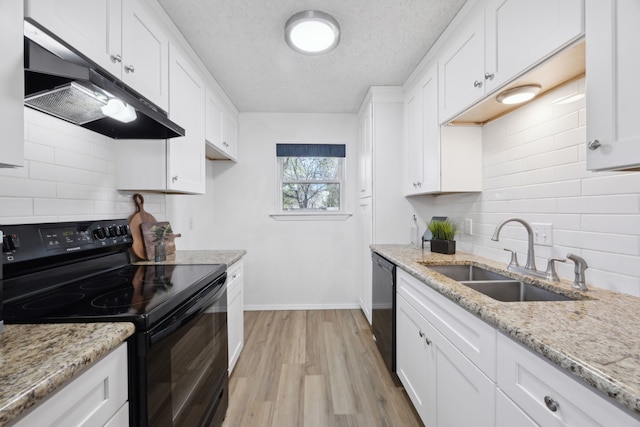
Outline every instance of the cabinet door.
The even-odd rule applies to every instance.
[[[423,145],[423,156],[417,160],[422,161],[423,179],[423,183],[420,189],[422,193],[429,192],[439,192],[441,189],[441,136],[438,118],[438,82],[437,67],[433,66],[426,74],[426,78],[422,84],[422,113],[423,137],[422,141]]]
[[[484,38],[484,15],[482,9],[476,7],[476,11],[472,12],[469,17],[458,29],[455,36],[449,43],[439,60],[439,117],[442,124],[485,95],[484,84]]]
[[[121,78],[122,65],[118,58],[122,58],[122,0],[27,0],[25,8],[25,17],[36,22],[43,27],[118,78]]]
[[[435,368],[429,381],[433,391],[429,394],[435,398],[435,407],[428,411],[427,425],[438,426],[462,426],[495,427],[495,384],[488,378],[471,362],[434,328],[425,338],[429,344],[429,349]]]
[[[360,269],[362,278],[360,304],[365,316],[371,325],[372,320],[372,270],[371,251],[370,246],[373,242],[373,230],[372,197],[360,199],[359,221],[360,223]]]
[[[405,194],[408,195],[420,194],[423,181],[423,159],[424,155],[423,134],[423,113],[422,86],[418,85],[415,89],[407,94],[405,101],[406,132],[405,153],[406,164],[405,169]]]
[[[222,145],[228,156],[232,160],[237,160],[238,154],[238,123],[236,117],[230,113],[223,111],[222,124]]]
[[[583,0],[539,0],[534,2],[526,0],[490,0],[485,8],[486,30],[486,91],[489,92],[501,86],[509,80],[583,35]]]
[[[206,96],[206,104],[205,108],[206,112],[206,134],[205,134],[207,143],[212,145],[220,151],[222,148],[222,109],[220,102],[211,89],[207,89]]]
[[[231,266],[228,271],[227,281],[228,299],[228,353],[229,373],[230,375],[236,364],[244,345],[244,288],[243,261],[241,260]]]
[[[427,334],[433,335],[433,329],[429,324],[403,297],[398,295],[396,301],[396,371],[422,421],[426,424],[435,405],[434,389],[431,382],[434,374],[434,363],[433,356],[426,339]]]
[[[127,0],[123,2],[122,19],[122,61],[123,67],[122,80],[164,110],[168,110],[168,70],[169,62],[168,57],[169,43],[167,35],[154,16],[149,13],[144,7],[142,0]]]
[[[637,104],[640,97],[640,86],[636,81],[640,71],[640,57],[637,53],[637,42],[640,38],[640,2],[632,0],[615,0],[608,1],[586,0],[586,58],[587,142],[587,170],[621,169],[640,166],[640,122],[637,116]]]
[[[359,189],[361,198],[372,196],[372,158],[373,143],[372,120],[372,113],[373,107],[370,101],[365,108],[360,118],[359,127],[359,175]]]
[[[538,425],[520,408],[505,395],[499,388],[496,392],[496,427],[538,427]]]
[[[171,44],[171,75],[171,98],[169,117],[174,121],[186,129],[186,136],[167,140],[167,190],[201,194],[205,192],[205,156],[204,119],[205,89],[203,81],[195,68],[183,53],[175,46]]]
[[[24,106],[23,41],[23,14],[22,1],[2,1],[0,5],[0,37],[3,41],[3,59],[0,63],[0,122],[2,126],[3,134],[0,140],[0,166],[22,166],[24,161]]]

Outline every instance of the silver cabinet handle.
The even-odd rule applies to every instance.
[[[127,65],[124,67],[125,71],[132,73],[136,72],[135,71],[135,67],[132,65]]]
[[[423,333],[420,329],[419,334],[420,338],[423,338],[425,341],[427,345],[430,345],[432,341],[427,338],[425,333]]]
[[[425,336],[425,335],[420,329],[419,334],[420,338],[424,338]]]
[[[178,176],[176,175],[171,178],[172,183],[174,183],[178,181]]]
[[[229,144],[225,141],[223,141],[223,145],[226,147],[229,147]]]
[[[558,410],[559,406],[558,402],[549,396],[545,396],[544,399],[544,401],[547,407],[550,411],[555,412]]]
[[[475,88],[481,88],[482,86],[482,82],[478,80],[475,80],[473,84]]]
[[[484,76],[485,80],[493,80],[494,76],[494,73],[490,73],[486,72]]]
[[[122,62],[122,58],[121,55],[117,54],[115,55],[110,55],[110,58],[112,62],[117,63],[115,62],[119,63]]]
[[[601,144],[599,140],[595,139],[591,140],[587,143],[588,150],[595,150],[601,146]]]
[[[232,276],[232,280],[235,280],[237,278],[237,274],[233,274]]]

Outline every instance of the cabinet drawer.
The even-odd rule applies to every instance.
[[[495,381],[496,377],[496,330],[474,315],[466,311],[419,280],[398,268],[397,273],[397,292],[402,296],[463,354],[481,370],[486,376]]]
[[[634,418],[552,364],[503,334],[498,334],[498,387],[538,424],[546,426],[564,425],[585,427],[590,426],[640,426],[640,421]]]
[[[106,356],[39,405],[14,425],[19,427],[56,425],[67,426],[92,426],[105,425],[122,407],[128,399],[127,364],[127,344],[123,343],[115,350]],[[128,426],[128,415],[126,419]]]
[[[235,286],[242,281],[243,277],[243,261],[238,261],[230,266],[227,270],[227,289],[230,293]]]

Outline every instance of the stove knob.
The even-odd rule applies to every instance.
[[[121,234],[125,236],[130,235],[130,229],[128,225],[121,225],[120,228]]]
[[[12,235],[7,235],[3,237],[2,248],[3,246],[3,252],[6,252],[14,250],[20,248],[20,242],[18,236],[15,234],[10,234]]]
[[[115,232],[115,236],[119,236],[122,235],[122,231],[120,226],[115,226],[114,228]]]
[[[93,231],[94,236],[99,240],[104,240],[106,236],[105,234],[105,230],[102,228],[98,228]]]
[[[115,227],[111,226],[110,226],[106,229],[108,229],[108,233],[107,235],[111,237],[116,237],[116,232]]]

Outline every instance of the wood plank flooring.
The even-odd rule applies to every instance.
[[[395,385],[386,369],[374,343],[368,322],[360,310],[319,310],[315,311],[251,311],[245,313],[245,346],[230,379],[230,395],[229,406],[223,427],[268,427],[395,426],[423,426],[403,389]]]

